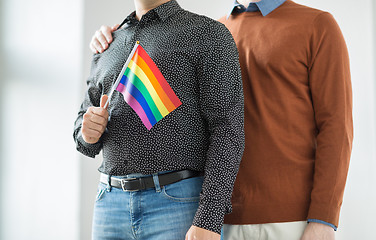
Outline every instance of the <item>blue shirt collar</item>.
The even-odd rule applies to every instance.
[[[238,12],[252,12],[261,11],[262,15],[266,16],[277,8],[285,2],[287,0],[262,0],[259,2],[254,3],[250,3],[248,7],[246,8],[235,0],[231,8],[231,10],[227,16],[227,19],[234,11],[234,10]]]

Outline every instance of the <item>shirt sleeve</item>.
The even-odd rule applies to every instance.
[[[332,224],[321,220],[315,219],[308,219],[307,221],[308,223],[312,222],[319,223],[332,227],[334,231],[337,231],[337,227]]]
[[[238,170],[244,147],[244,101],[241,76],[238,53],[235,43],[229,31],[221,24],[217,23],[220,28],[218,31],[210,31],[211,35],[207,37],[206,44],[202,46],[200,63],[198,69],[198,77],[200,93],[200,101],[201,113],[207,125],[209,131],[208,142],[209,144],[206,158],[204,179],[199,207],[194,218],[193,225],[215,232],[220,233],[224,218],[224,215],[231,212],[231,197],[234,183]]]
[[[103,145],[102,140],[101,138],[97,143],[93,144],[86,143],[83,138],[81,131],[83,116],[86,112],[88,108],[92,106],[99,107],[100,101],[102,94],[102,90],[103,88],[101,84],[97,82],[95,76],[97,71],[97,67],[96,63],[100,55],[98,54],[93,57],[91,68],[91,72],[89,77],[87,80],[87,88],[84,100],[81,105],[78,114],[77,118],[74,125],[74,130],[73,137],[76,144],[76,149],[83,154],[89,157],[94,158],[101,150]]]
[[[313,26],[313,32],[310,43],[311,53],[311,60],[309,70],[309,82],[311,91],[317,131],[317,138],[315,158],[313,189],[311,195],[311,202],[308,215],[308,219],[318,219],[332,224],[338,226],[340,209],[342,202],[348,170],[353,138],[352,103],[352,93],[350,75],[349,58],[346,44],[339,27],[333,17],[328,13],[322,13],[316,17]]]

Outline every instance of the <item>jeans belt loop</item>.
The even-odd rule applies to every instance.
[[[153,177],[154,184],[156,191],[157,192],[161,192],[161,189],[159,181],[159,175],[156,173],[152,175]]]
[[[111,181],[111,176],[109,173],[108,178],[106,190],[107,192],[111,192],[112,188]]]

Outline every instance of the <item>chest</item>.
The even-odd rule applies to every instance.
[[[248,63],[256,64],[260,68],[268,68],[279,67],[283,70],[295,72],[303,72],[306,74],[309,63],[310,53],[310,36],[304,25],[292,20],[258,16],[256,17],[249,16],[233,21],[226,22],[226,26],[228,27],[232,34],[239,50],[240,58]]]

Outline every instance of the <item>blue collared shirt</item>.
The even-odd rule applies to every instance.
[[[247,8],[240,4],[235,0],[234,4],[232,6],[231,10],[227,16],[227,18],[234,12],[240,13],[241,12],[254,12],[261,11],[262,15],[266,16],[277,8],[285,2],[287,0],[262,0],[259,2],[251,2]]]
[[[264,17],[266,16],[277,8],[285,2],[287,0],[262,0],[259,2],[251,2],[246,9],[245,6],[244,6],[240,4],[235,0],[231,8],[231,10],[227,16],[227,19],[233,13],[251,12],[255,12],[260,11],[261,13]],[[307,222],[311,222],[320,223],[327,225],[331,227],[336,231],[337,227],[334,225],[330,223],[320,220],[316,219],[308,219]]]

